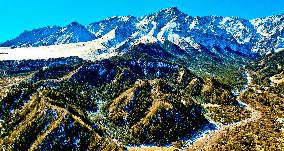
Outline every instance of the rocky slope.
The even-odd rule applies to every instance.
[[[74,57],[26,60],[0,61],[0,146],[5,150],[123,150],[134,145],[145,145],[164,146],[172,143],[179,147],[188,142],[194,141],[197,136],[209,129],[214,129],[220,125],[228,125],[250,119],[251,111],[258,110],[263,116],[254,123],[250,121],[241,125],[241,129],[249,127],[248,131],[254,134],[250,136],[240,133],[236,126],[222,134],[222,140],[218,137],[214,138],[212,148],[217,150],[248,149],[254,144],[257,149],[260,141],[265,148],[265,135],[273,138],[268,143],[272,150],[275,145],[281,148],[282,127],[279,121],[283,119],[283,49],[283,15],[269,17],[252,20],[248,20],[232,17],[209,16],[205,17],[192,17],[181,12],[176,8],[171,8],[138,18],[132,16],[114,17],[85,26],[74,22],[64,27],[48,27],[25,32],[14,39],[1,44],[5,49],[9,53],[15,53],[15,47],[22,47],[76,43],[67,45],[44,47],[38,47],[34,50],[41,48],[43,52],[57,48],[65,51],[84,52],[87,56],[78,55]],[[240,99],[254,109],[248,110],[238,102],[234,92],[241,88],[245,82],[243,65],[247,64],[253,78],[252,84]],[[249,62],[259,55],[264,55],[261,61]],[[258,136],[259,130],[266,130],[265,126],[269,127],[269,134],[264,131]],[[16,48],[18,52],[25,48]],[[234,142],[227,145],[223,142]],[[76,42],[92,41],[84,43]]]
[[[284,83],[283,68],[284,62],[283,58],[284,52],[283,50],[276,53],[265,56],[259,60],[252,62],[246,67],[247,71],[251,76],[248,85],[247,89],[239,98],[256,113],[251,115],[250,120],[244,120],[238,125],[231,125],[213,133],[209,134],[207,138],[204,138],[196,142],[187,149],[192,151],[199,150],[211,150],[215,151],[226,150],[284,150],[284,110],[283,106],[284,100]]]
[[[158,46],[152,46],[141,44],[132,48],[122,55],[103,60],[93,61],[86,61],[77,57],[42,60],[1,61],[1,70],[5,68],[5,74],[1,74],[1,109],[0,113],[1,127],[0,144],[6,149],[16,150],[20,149],[41,150],[67,149],[72,150],[98,150],[125,149],[124,146],[147,144],[158,145],[165,145],[176,141],[193,138],[196,133],[200,133],[205,128],[213,129],[216,127],[205,114],[210,110],[205,109],[203,104],[212,104],[235,107],[240,109],[230,86],[222,83],[217,80],[198,77],[183,65],[175,61],[174,56]]]

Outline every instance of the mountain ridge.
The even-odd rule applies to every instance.
[[[284,15],[279,15],[271,16],[249,20],[236,17],[225,17],[212,15],[210,16],[198,17],[200,16],[192,17],[182,12],[176,7],[170,7],[151,14],[140,17],[128,16],[116,16],[107,18],[101,21],[95,22],[85,26],[78,23],[74,22],[64,27],[56,26],[39,28],[24,32],[15,38],[7,41],[0,44],[1,47],[33,47],[45,45],[56,45],[61,44],[83,42],[97,40],[109,34],[113,34],[111,38],[105,40],[108,45],[115,48],[120,45],[130,42],[130,46],[134,43],[143,41],[147,43],[157,42],[162,44],[164,40],[168,40],[178,45],[183,49],[187,49],[189,47],[194,47],[198,48],[200,45],[204,45],[208,49],[213,52],[215,46],[219,47],[223,50],[229,48],[235,51],[250,55],[257,53],[261,55],[274,52],[278,49],[284,47],[284,32],[283,25]],[[71,24],[75,24],[75,28],[72,28]]]
[[[0,48],[0,145],[2,149],[13,150],[129,150],[137,146],[140,151],[144,145],[152,147],[160,146],[166,150],[186,149],[192,145],[202,148],[209,146],[206,150],[259,149],[260,146],[267,150],[274,150],[283,148],[283,96],[283,51],[282,47],[283,35],[283,16],[278,16],[255,20],[246,20],[238,18],[214,16],[198,17],[191,17],[174,7],[137,18],[133,16],[116,16],[85,26],[73,21],[65,27],[54,26],[26,31],[17,38],[6,43],[10,48]],[[208,134],[214,137],[209,139],[201,139]],[[172,143],[172,149],[168,148]]]

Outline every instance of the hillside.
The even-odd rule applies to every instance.
[[[278,15],[250,20],[243,19],[236,17],[224,17],[218,16],[192,17],[172,7],[142,17],[126,16],[115,16],[84,26],[74,21],[65,27],[53,26],[26,31],[15,38],[0,44],[0,145],[2,150],[156,150],[175,150],[179,149],[190,150],[283,150],[284,138],[283,132],[284,112],[283,99],[284,87],[283,15]]]
[[[40,150],[65,148],[82,150],[91,149],[123,148],[124,145],[128,146],[145,144],[162,145],[193,137],[198,131],[202,132],[204,128],[214,129],[216,125],[208,118],[214,115],[215,111],[207,109],[206,105],[214,104],[219,105],[223,108],[231,106],[233,110],[227,111],[242,115],[244,109],[239,106],[230,86],[222,83],[215,79],[202,78],[197,76],[182,65],[175,62],[168,61],[173,56],[168,53],[157,53],[159,49],[153,46],[139,45],[121,56],[113,57],[109,59],[94,61],[85,61],[76,57],[44,60],[2,61],[2,68],[5,67],[5,75],[3,74],[1,80],[1,104],[2,109],[0,117],[3,122],[1,126],[1,144],[9,149],[18,150],[21,145],[21,149],[40,149]],[[234,122],[246,117],[240,117],[227,121],[228,117],[221,117],[221,121]]]
[[[284,98],[283,93],[284,88],[283,77],[283,51],[266,56],[259,60],[252,62],[247,68],[247,70],[252,77],[252,79],[248,86],[247,90],[242,95],[240,99],[247,104],[253,109],[255,110],[255,116],[252,120],[243,122],[238,125],[231,126],[215,133],[211,134],[208,139],[204,138],[189,147],[188,150],[233,150],[283,150],[284,146],[284,130],[283,104]]]

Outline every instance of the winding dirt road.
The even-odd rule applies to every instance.
[[[243,126],[248,123],[253,122],[255,122],[261,118],[262,116],[261,112],[258,111],[251,107],[250,105],[243,102],[240,99],[242,95],[247,89],[251,84],[252,80],[250,79],[252,79],[248,73],[247,76],[247,85],[245,85],[245,90],[244,90],[238,95],[237,100],[242,104],[244,104],[246,109],[251,112],[251,117],[241,121],[234,123],[220,126],[219,128],[203,136],[196,141],[190,146],[185,150],[200,150],[201,147],[203,151],[204,150],[210,150],[211,145],[219,139],[222,135],[227,133],[227,132],[232,130],[238,127]]]

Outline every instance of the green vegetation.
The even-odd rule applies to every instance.
[[[282,118],[284,114],[283,107],[284,101],[284,97],[278,94],[273,93],[269,90],[265,91],[261,94],[257,94],[256,92],[251,90],[252,91],[247,91],[244,95],[242,99],[244,100],[255,108],[261,113],[261,117],[257,121],[253,121],[229,131],[217,140],[217,143],[214,145],[212,145],[212,150],[258,150],[262,149],[267,150],[282,150],[284,147],[284,135],[283,130],[280,130],[284,127],[283,123],[278,122],[277,119]]]
[[[1,125],[0,144],[4,149],[11,150],[52,150],[63,149],[72,150],[76,149],[83,150],[124,150],[124,147],[118,145],[105,135],[100,127],[98,127],[95,123],[91,123],[89,118],[87,115],[88,112],[95,112],[97,107],[92,92],[92,88],[85,84],[81,84],[69,81],[68,78],[64,78],[60,71],[66,71],[67,76],[70,76],[69,72],[72,73],[72,71],[67,72],[66,69],[72,69],[73,65],[59,66],[50,68],[49,70],[45,70],[43,75],[49,75],[44,80],[37,78],[43,70],[36,71],[27,76],[13,76],[0,79],[1,86],[6,89],[1,94],[1,102],[0,119],[5,121]],[[58,80],[51,83],[49,79],[54,77]],[[45,74],[47,72],[52,72],[53,68],[57,71],[52,74]],[[56,78],[57,73],[60,78]],[[12,83],[5,83],[9,81]],[[20,79],[17,81],[14,79]]]
[[[220,106],[216,107],[209,107],[207,108],[209,112],[208,115],[213,121],[227,125],[228,124],[241,121],[242,120],[249,118],[251,114],[251,112],[250,112],[244,108],[237,106]]]
[[[251,73],[253,78],[253,83],[258,85],[265,86],[270,86],[271,82],[272,82],[270,79],[271,77],[278,74],[282,74],[283,76],[284,64],[284,51],[280,51],[279,53],[271,54],[267,56],[265,56],[261,59],[260,60],[255,62],[251,62],[247,67],[248,70],[252,72]]]
[[[66,58],[31,61],[22,61],[18,63],[11,61],[1,62],[8,74],[0,79],[0,86],[6,89],[1,92],[1,104],[0,119],[4,121],[1,131],[0,144],[9,150],[16,150],[20,148],[24,150],[56,150],[60,149],[77,150],[124,150],[123,145],[137,145],[146,144],[163,145],[172,143],[179,147],[184,143],[180,140],[191,137],[197,131],[201,131],[204,126],[213,127],[205,115],[210,114],[210,118],[224,124],[228,124],[242,120],[248,117],[247,110],[238,106],[236,98],[231,91],[241,86],[243,77],[236,77],[236,75],[243,75],[243,71],[235,69],[240,69],[241,63],[237,63],[230,66],[228,60],[219,60],[218,55],[212,60],[206,52],[196,55],[210,64],[216,62],[220,69],[204,67],[205,71],[199,65],[194,72],[188,70],[201,62],[190,56],[197,56],[187,54],[170,43],[165,43],[163,48],[155,44],[139,45],[132,47],[129,53],[104,60],[86,62],[77,58]],[[210,104],[219,108],[209,108]],[[179,55],[187,56],[180,60]],[[234,71],[230,75],[227,71]],[[223,64],[227,69],[221,68]]]
[[[191,147],[189,150],[201,150],[206,148],[208,150],[256,150],[284,150],[284,125],[282,120],[284,117],[284,92],[284,83],[280,80],[275,83],[270,78],[283,73],[283,50],[281,52],[269,55],[262,58],[258,61],[253,62],[247,67],[248,71],[253,77],[252,82],[243,94],[240,99],[251,107],[254,111],[250,120],[241,123],[237,126],[232,126],[214,135],[213,139],[206,142],[199,142],[198,146]],[[220,120],[225,116],[221,116],[225,110],[232,110],[227,107],[219,111],[214,111],[216,108],[210,108],[216,113],[221,113],[213,116],[213,119]],[[248,113],[242,113],[242,117]]]
[[[243,68],[244,65],[252,59],[246,56],[243,56],[234,52],[230,53],[230,56],[226,56],[217,53],[213,54],[205,48],[202,48],[202,51],[198,51],[192,47],[191,50],[186,52],[176,45],[167,40],[166,40],[162,47],[169,53],[174,56],[176,56],[175,61],[186,66],[193,72],[197,75],[203,78],[213,78],[217,79],[223,83],[231,86],[235,88],[240,89],[246,81],[245,76],[245,71]],[[221,48],[215,48],[217,50]]]

